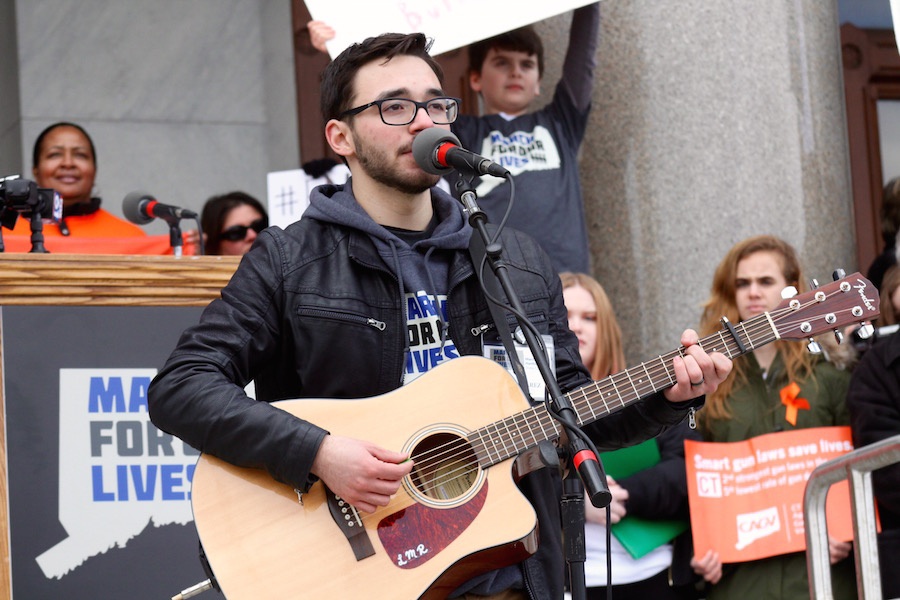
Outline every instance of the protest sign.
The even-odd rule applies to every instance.
[[[692,530],[696,555],[701,556],[709,549],[718,551],[723,563],[741,562],[805,550],[803,496],[807,480],[818,465],[853,450],[849,427],[824,427],[773,433],[734,443],[685,442],[685,450]],[[825,502],[829,536],[845,541],[853,539],[848,482],[841,482],[832,487]]]

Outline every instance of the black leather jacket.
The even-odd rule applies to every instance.
[[[316,480],[309,471],[326,430],[266,404],[282,398],[355,398],[375,396],[399,388],[406,358],[406,317],[397,279],[366,235],[354,229],[305,218],[282,231],[276,227],[263,231],[218,300],[209,304],[198,325],[186,331],[149,390],[149,411],[154,424],[204,452],[241,466],[264,468],[277,480],[305,491]],[[560,282],[543,251],[527,236],[511,231],[503,237],[513,278],[527,313],[543,333],[554,337],[557,377],[564,392],[591,380],[579,361],[577,339],[568,329]],[[539,552],[525,561],[524,578],[532,598],[563,598],[564,565],[560,549],[558,493],[559,479],[555,469],[540,469],[524,477],[519,485],[537,511],[541,538]],[[449,333],[461,354],[481,355],[484,331],[492,332],[490,312],[467,252],[454,251],[450,261],[448,301]],[[676,408],[658,394],[586,427],[603,451],[658,435],[665,425],[680,422],[687,413],[687,405]],[[247,397],[243,388],[255,379],[257,401]]]

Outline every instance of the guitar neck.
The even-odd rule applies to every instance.
[[[675,350],[570,392],[567,396],[578,414],[580,424],[584,425],[604,417],[653,394],[675,385],[676,381],[672,360],[677,356],[683,357],[686,349],[682,346]],[[764,313],[733,326],[726,321],[727,327],[698,341],[698,345],[708,353],[719,352],[732,359],[775,341],[780,337],[769,313]]]
[[[805,293],[783,300],[775,309],[733,325],[726,319],[721,320],[725,327],[718,332],[699,340],[699,344],[707,353],[718,352],[732,359],[779,339],[799,340],[830,331],[839,332],[840,327],[875,319],[879,314],[879,295],[877,289],[857,272]],[[674,357],[684,355],[686,349],[682,346],[676,350],[577,389],[566,395],[575,410],[580,426],[600,419],[648,396],[673,386],[676,382],[673,366]],[[544,441],[554,441],[560,437],[562,427],[542,404],[475,431],[469,438],[481,465],[488,466],[513,457]]]
[[[684,356],[686,348],[682,346],[668,353],[584,386],[566,394],[577,415],[580,426],[600,419],[653,394],[675,385],[676,380],[672,364],[675,356]],[[561,436],[562,427],[542,403],[541,404],[475,431],[468,437],[482,466],[486,467],[514,457],[544,441],[555,441]],[[767,312],[733,326],[726,322],[727,326],[718,332],[701,339],[698,343],[706,352],[719,352],[732,359],[779,339],[778,331]]]

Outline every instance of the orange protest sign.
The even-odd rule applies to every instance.
[[[853,450],[849,427],[822,427],[769,434],[734,443],[685,442],[685,450],[692,531],[696,556],[701,556],[711,549],[719,552],[724,563],[741,562],[805,550],[803,498],[806,483],[816,466]],[[829,536],[846,541],[853,539],[848,482],[843,482],[832,487],[825,504]]]

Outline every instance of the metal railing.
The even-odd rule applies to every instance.
[[[873,444],[861,447],[843,456],[821,464],[812,473],[806,487],[804,500],[805,533],[807,548],[807,562],[811,600],[829,600],[833,598],[825,507],[827,493],[832,485],[846,479],[850,482],[851,509],[853,516],[854,550],[859,600],[882,600],[882,595],[876,534],[876,520],[871,471],[900,462],[900,434]]]

